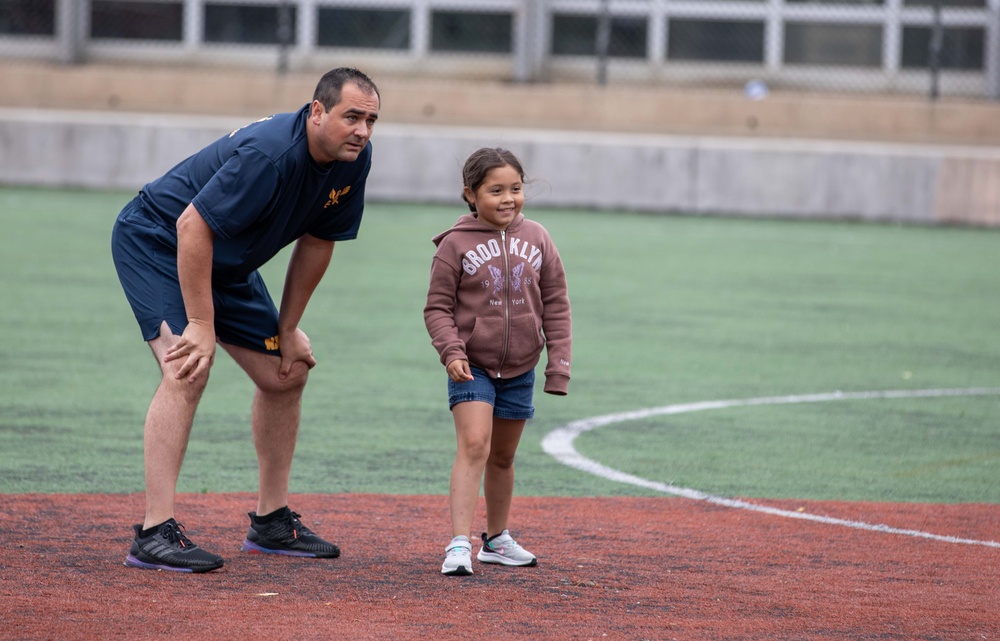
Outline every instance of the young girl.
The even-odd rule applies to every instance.
[[[447,546],[442,571],[444,575],[473,575],[470,534],[481,482],[484,486],[487,527],[477,559],[482,562],[516,566],[535,566],[538,560],[509,536],[508,519],[513,491],[515,453],[527,419],[533,418],[534,370],[543,349],[547,347],[544,392],[565,396],[570,378],[571,344],[571,316],[565,273],[556,246],[543,226],[522,216],[524,172],[518,159],[506,149],[482,148],[472,154],[465,163],[463,197],[472,213],[461,216],[453,227],[432,239],[437,246],[432,265],[424,318],[431,340],[448,372],[449,405],[453,413],[457,439],[457,452],[450,478],[450,504],[453,538]]]

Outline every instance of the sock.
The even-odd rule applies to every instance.
[[[141,530],[138,535],[139,538],[147,538],[152,535],[156,533],[159,528],[170,520],[170,519],[161,523],[153,526],[147,529]]]
[[[251,517],[255,523],[265,524],[269,523],[285,513],[289,508],[285,506],[266,515],[256,515],[256,513],[251,513]]]

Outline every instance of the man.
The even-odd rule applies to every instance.
[[[289,477],[299,424],[302,393],[314,360],[309,339],[298,326],[311,296],[326,271],[336,241],[356,238],[362,215],[365,185],[371,164],[370,137],[380,109],[380,94],[371,79],[356,69],[338,68],[327,73],[318,82],[312,102],[296,112],[273,115],[237,130],[197,152],[142,189],[119,215],[111,241],[117,273],[142,331],[161,368],[162,377],[147,414],[144,430],[146,510],[124,564],[131,567],[203,573],[222,567],[225,560],[193,544],[173,516],[176,486],[196,409],[206,385],[218,343],[244,369],[256,386],[252,407],[251,424],[259,471],[259,499],[242,549],[248,552],[331,558],[339,556],[339,549],[310,531],[288,507]],[[285,246],[294,242],[278,311],[257,270]]]

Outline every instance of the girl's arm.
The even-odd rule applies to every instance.
[[[465,350],[465,343],[460,339],[455,317],[460,276],[459,271],[436,256],[432,262],[429,288],[424,313],[425,324],[433,345],[440,355],[441,363],[446,366],[457,360],[468,360]]]
[[[545,336],[548,361],[545,370],[544,392],[557,395],[567,395],[570,376],[572,332],[571,311],[565,269],[554,243],[549,242],[545,254],[547,258],[542,270],[539,284],[543,306],[542,327]]]

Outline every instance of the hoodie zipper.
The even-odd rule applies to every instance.
[[[510,285],[509,270],[509,262],[508,253],[506,249],[506,232],[500,229],[499,233],[501,240],[501,251],[503,258],[503,277],[504,281],[503,292],[503,312],[504,324],[502,350],[501,358],[498,365],[497,378],[502,378],[502,370],[509,350],[510,330],[509,307],[509,289]]]

